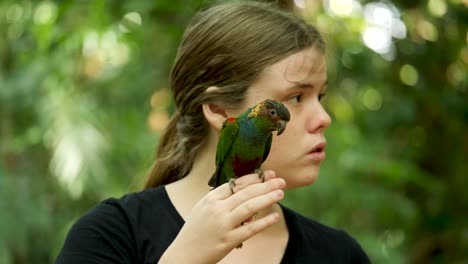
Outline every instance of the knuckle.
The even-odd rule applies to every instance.
[[[235,180],[237,181],[235,181],[237,189],[241,189],[245,188],[250,185],[260,182],[260,179],[258,178],[258,174],[249,174],[247,175],[246,175]]]
[[[235,185],[234,189],[237,191],[239,191],[245,188],[247,185],[244,180],[240,181],[242,180],[237,180],[235,181]]]
[[[211,212],[213,216],[220,217],[225,213],[225,209],[224,206],[215,204],[214,205],[210,207],[210,212]]]
[[[231,243],[228,237],[227,236],[223,236],[222,238],[221,236],[219,243],[217,243],[218,251],[224,252],[225,251],[229,248],[230,243]]]
[[[252,196],[251,191],[249,188],[245,188],[247,189],[243,189],[236,192],[235,195],[236,199],[238,199],[240,201],[245,201],[249,200]]]
[[[251,214],[255,212],[256,209],[254,204],[252,203],[247,203],[246,202],[245,207],[244,209],[247,214]]]
[[[237,190],[241,190],[245,188],[251,184],[251,179],[250,181],[249,177],[241,177],[235,180],[236,188]]]
[[[203,197],[202,201],[206,204],[209,204],[213,202],[214,200],[214,198],[211,192],[209,193],[204,197]]]
[[[203,208],[206,214],[213,217],[219,217],[221,216],[223,212],[223,208],[222,206],[217,204],[218,203],[211,203],[209,204],[205,204],[205,206]]]
[[[227,233],[221,237],[218,244],[219,248],[217,248],[221,251],[229,251],[232,249],[233,243],[234,245],[236,240],[235,238],[232,234],[228,233]]]
[[[256,234],[259,230],[259,228],[254,223],[247,225],[246,231],[248,235],[248,236],[252,236]]]
[[[228,244],[230,241],[229,237],[226,235],[222,235],[224,236],[221,236],[220,240],[220,244],[219,242],[221,248],[225,248]]]

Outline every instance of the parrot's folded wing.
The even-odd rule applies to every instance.
[[[213,187],[217,187],[222,184],[220,184],[221,177],[220,172],[221,174],[221,169],[232,147],[233,142],[237,135],[239,128],[239,124],[236,118],[228,118],[223,124],[218,143],[217,147],[216,158],[216,170],[210,180],[208,184]]]
[[[270,133],[266,142],[264,151],[262,163],[266,160],[269,154],[271,148],[272,140],[272,133]]]

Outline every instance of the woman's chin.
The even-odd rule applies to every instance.
[[[301,177],[297,177],[286,179],[286,189],[291,189],[295,188],[308,186],[313,184],[317,179],[318,178],[318,174],[310,174]]]

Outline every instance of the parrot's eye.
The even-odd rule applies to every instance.
[[[271,117],[275,118],[277,115],[277,113],[275,109],[270,109],[270,113]]]

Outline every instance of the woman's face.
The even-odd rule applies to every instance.
[[[278,136],[274,132],[272,146],[269,156],[262,166],[262,170],[273,169],[278,175],[286,180],[288,188],[292,188],[312,184],[316,179],[318,175],[321,161],[325,158],[325,143],[324,130],[330,125],[331,119],[320,103],[320,99],[324,95],[327,83],[326,63],[323,55],[312,47],[289,56],[265,69],[256,81],[249,87],[245,101],[240,109],[232,111],[229,115],[236,116],[248,108],[268,98],[280,101],[290,110],[291,118],[283,134]]]

